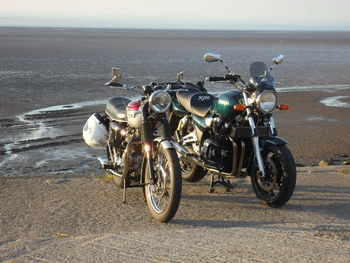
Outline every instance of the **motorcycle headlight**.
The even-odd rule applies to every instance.
[[[172,101],[170,96],[167,92],[160,90],[156,90],[158,91],[153,92],[150,97],[149,100],[149,104],[152,110],[158,113],[162,113],[168,110],[170,106]]]
[[[269,113],[273,111],[276,108],[277,104],[277,97],[275,93],[271,91],[264,91],[263,93],[259,94],[259,95],[256,100],[257,102],[257,104],[260,110],[265,113]]]

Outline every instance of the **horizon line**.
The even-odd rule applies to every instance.
[[[96,27],[90,26],[58,26],[53,25],[51,26],[44,26],[22,25],[1,25],[0,23],[0,28],[20,28],[53,29],[77,29],[77,30],[81,29],[104,30],[151,30],[156,31],[154,30],[161,31],[212,31],[235,32],[321,32],[330,33],[334,32],[335,33],[340,32],[338,33],[344,32],[348,33],[350,30],[330,29],[325,30],[319,29],[269,29],[271,28],[263,29],[228,29],[218,28],[214,29],[208,28],[180,28],[182,27],[176,28],[177,27],[171,28],[172,27],[167,28],[145,27],[137,27],[127,26],[123,27],[95,26]]]

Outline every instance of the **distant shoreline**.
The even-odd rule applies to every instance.
[[[334,34],[343,33],[350,33],[350,30],[312,30],[308,29],[304,30],[288,30],[266,29],[232,29],[234,30],[226,29],[209,29],[203,28],[205,29],[193,28],[149,28],[127,27],[90,27],[78,26],[80,27],[74,26],[30,26],[20,25],[16,26],[0,25],[0,29],[27,29],[58,30],[56,29],[63,30],[97,30],[95,31],[104,30],[114,30],[137,31],[158,31],[156,32],[162,31],[166,32],[170,31],[174,32],[179,32],[184,31],[189,32],[193,31],[194,32],[224,32],[255,33],[325,33],[329,34],[336,33]]]

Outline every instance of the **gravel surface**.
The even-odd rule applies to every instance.
[[[295,192],[291,200],[282,209],[271,209],[256,199],[248,179],[237,180],[238,186],[231,192],[226,193],[222,187],[217,187],[215,193],[208,194],[208,182],[204,180],[195,184],[185,183],[180,207],[174,219],[167,224],[160,224],[152,220],[147,210],[141,189],[129,189],[127,197],[127,204],[121,204],[122,194],[112,182],[106,183],[100,178],[92,175],[86,176],[69,175],[17,177],[0,177],[0,200],[1,204],[0,221],[0,261],[11,262],[201,262],[349,262],[350,254],[350,168],[346,166],[332,166],[328,167],[304,167],[298,169],[298,180]]]

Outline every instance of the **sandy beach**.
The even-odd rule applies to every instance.
[[[350,250],[350,170],[347,166],[333,166],[328,168],[312,167],[298,168],[298,183],[293,198],[281,209],[270,208],[257,200],[248,179],[236,180],[237,186],[232,192],[227,192],[220,186],[214,194],[208,194],[208,184],[205,180],[195,184],[185,183],[180,207],[174,219],[166,225],[154,222],[148,213],[141,189],[130,189],[127,194],[127,203],[122,205],[122,194],[112,182],[106,183],[99,177],[87,175],[0,177],[0,198],[1,202],[0,223],[0,262],[138,262],[142,261],[153,262],[335,262],[348,262]]]

